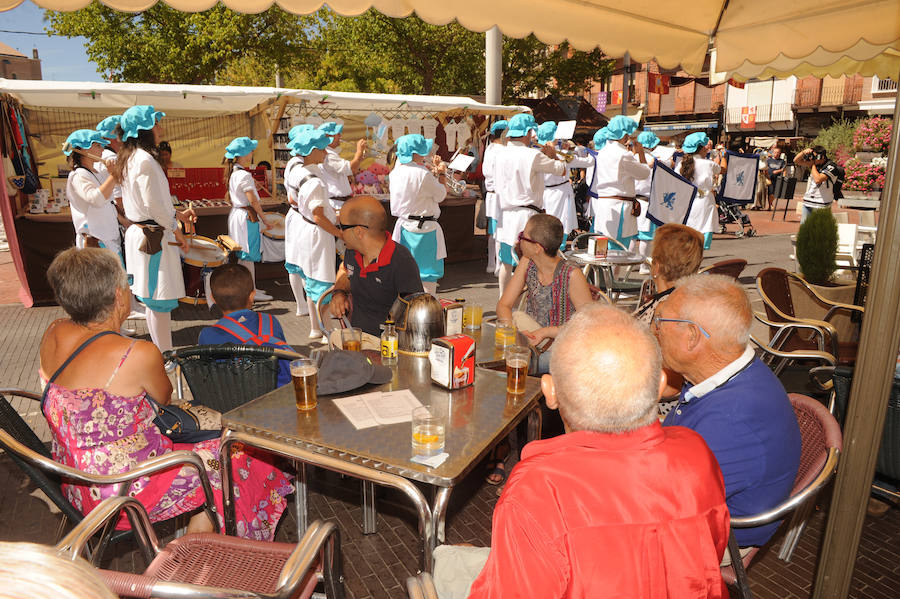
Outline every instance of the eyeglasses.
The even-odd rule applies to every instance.
[[[351,229],[357,227],[362,227],[367,229],[369,228],[367,225],[363,224],[350,224],[338,223],[337,225],[340,230],[343,231],[349,229]]]
[[[517,239],[519,241],[525,241],[529,242],[534,243],[540,246],[540,242],[537,241],[525,236],[524,230],[518,234]]]
[[[657,331],[659,330],[659,323],[664,322],[678,322],[691,324],[697,327],[702,334],[707,338],[710,338],[710,334],[700,325],[694,321],[686,319],[673,318],[669,318],[655,317],[653,320],[654,326]]]

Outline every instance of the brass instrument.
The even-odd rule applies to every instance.
[[[568,163],[572,162],[576,156],[574,152],[570,150],[558,149],[556,151],[558,158],[559,158]]]
[[[462,197],[467,185],[464,179],[458,179],[453,175],[458,171],[448,168],[449,164],[441,160],[435,155],[432,166],[432,172],[437,177],[444,175],[445,179],[444,184],[452,194]],[[451,159],[455,158],[458,153],[458,150]],[[440,171],[441,167],[443,167],[443,171]]]

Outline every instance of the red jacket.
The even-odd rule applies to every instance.
[[[657,422],[622,435],[581,431],[527,444],[494,511],[491,550],[486,565],[472,586],[470,598],[680,598],[729,597],[718,568],[727,544],[729,525],[723,480],[716,460],[699,435],[683,427],[665,427]]]

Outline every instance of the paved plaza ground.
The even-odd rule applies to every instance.
[[[405,597],[405,578],[414,573],[419,558],[415,514],[404,498],[388,490],[378,489],[378,534],[363,536],[359,481],[316,470],[311,482],[310,517],[334,520],[340,525],[347,592],[350,598]],[[7,252],[0,254],[0,386],[37,389],[37,347],[43,331],[51,321],[63,315],[61,308],[51,306],[26,309],[16,302],[18,284]],[[8,458],[0,454],[0,540],[54,543],[60,518]],[[896,585],[900,578],[900,511],[895,508],[879,518],[866,518],[851,597],[888,598],[897,597]],[[787,599],[809,596],[827,510],[827,500],[822,500],[789,565],[777,560],[777,543],[760,557],[749,571],[753,591],[757,597]],[[741,278],[758,310],[761,306],[753,288],[756,272],[769,265],[793,269],[789,235],[797,231],[797,217],[791,210],[787,221],[770,221],[771,212],[749,212],[761,236],[741,239],[717,235],[703,265],[734,257],[746,258],[749,263]],[[483,469],[477,469],[452,493],[447,524],[448,542],[490,545],[491,518],[497,489],[485,483]],[[486,312],[492,312],[498,296],[495,278],[486,273],[482,260],[448,265],[438,293],[440,297],[459,298],[482,305]],[[294,316],[294,304],[286,281],[268,280],[259,285],[276,298],[258,308],[279,318],[289,343],[302,353],[310,348],[308,318]],[[182,307],[173,314],[174,343],[178,346],[194,344],[201,328],[210,324],[218,317],[204,307]],[[109,551],[119,554],[112,566],[122,569],[138,568],[142,559],[132,547],[122,547]],[[278,540],[295,541],[297,531],[289,508],[278,530]],[[36,407],[20,401],[16,407],[36,426],[43,420]],[[790,390],[804,391],[802,379],[785,381]],[[147,337],[144,322],[133,321],[138,336]]]

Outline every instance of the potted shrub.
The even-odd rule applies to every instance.
[[[855,158],[847,161],[845,168],[846,175],[844,189],[853,192],[863,192],[864,197],[878,198],[885,183],[885,161],[878,158],[868,163],[861,162]]]
[[[812,212],[798,230],[796,241],[796,251],[797,261],[802,275],[810,284],[819,285],[827,285],[837,269],[836,259],[838,240],[838,227],[834,217],[829,209],[819,209]]]
[[[868,152],[883,153],[887,152],[890,142],[892,130],[892,120],[876,116],[862,121],[858,125],[854,133],[853,142],[856,148]]]

